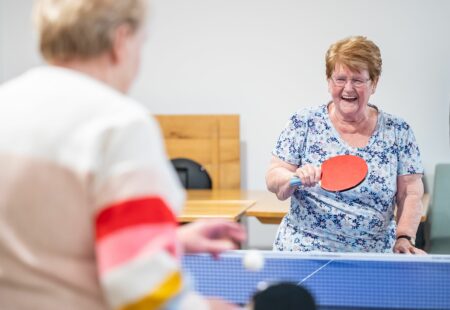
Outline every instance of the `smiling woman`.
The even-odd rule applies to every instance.
[[[281,201],[291,197],[291,208],[280,225],[274,244],[274,250],[285,251],[369,252],[424,253],[413,246],[413,242],[421,217],[423,186],[421,179],[423,171],[419,150],[412,131],[408,124],[402,119],[384,112],[369,102],[371,95],[375,93],[382,66],[380,50],[373,42],[362,36],[357,36],[341,40],[331,45],[326,54],[326,74],[331,101],[319,107],[295,112],[281,133],[274,149],[271,164],[266,175],[267,186]],[[369,167],[368,176],[361,184],[346,192],[329,193],[317,186],[321,176],[321,164],[327,159],[344,154],[356,155],[366,161]],[[294,175],[301,180],[302,187],[289,186],[290,180]],[[394,207],[398,205],[396,224],[394,216]]]

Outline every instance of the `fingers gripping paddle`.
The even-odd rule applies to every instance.
[[[361,183],[366,178],[368,171],[367,163],[360,157],[353,155],[340,155],[338,156],[332,157],[324,161],[321,166],[321,179],[319,184],[324,190],[336,192],[337,191],[344,191],[355,187]],[[299,186],[302,184],[300,179],[297,177],[293,177],[290,181],[290,186]]]

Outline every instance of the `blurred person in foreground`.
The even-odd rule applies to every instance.
[[[181,253],[209,252],[215,255],[234,248],[245,239],[245,232],[238,224],[220,220],[195,223],[179,227],[175,215],[184,204],[184,193],[166,156],[157,124],[142,105],[125,95],[138,71],[141,51],[146,35],[147,0],[42,0],[35,3],[34,13],[41,53],[49,65],[33,69],[0,86],[0,224],[0,309],[7,309],[188,309],[227,309],[235,307],[218,299],[205,299],[192,291],[180,268]]]
[[[383,111],[368,100],[375,93],[381,72],[382,62],[379,47],[363,36],[355,36],[338,41],[331,45],[326,54],[326,74],[331,101],[318,107],[301,110],[293,114],[281,133],[274,149],[270,166],[266,175],[267,188],[283,200],[291,197],[291,208],[280,224],[274,244],[274,250],[282,251],[363,252],[387,252],[421,254],[426,253],[415,247],[414,240],[422,213],[423,184],[422,179],[423,169],[418,146],[411,128],[404,120]],[[365,180],[353,189],[341,192],[327,192],[318,185],[321,174],[320,166],[327,159],[344,153],[359,156],[367,162],[369,171]],[[291,187],[289,183],[293,176],[299,177],[303,185],[299,187]],[[395,218],[395,206],[397,206],[397,222]]]

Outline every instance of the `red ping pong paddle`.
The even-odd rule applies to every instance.
[[[360,157],[353,155],[340,155],[338,156],[332,157],[324,161],[321,166],[321,175],[320,186],[325,190],[335,192],[348,190],[357,186],[366,178],[368,171],[367,163]],[[297,177],[293,177],[290,182],[290,186],[301,186],[301,180]]]

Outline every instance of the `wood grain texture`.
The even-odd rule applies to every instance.
[[[171,159],[178,158],[187,158],[195,161],[204,167],[211,177],[213,189],[240,189],[240,138],[239,115],[155,115],[160,125],[164,139],[167,153]]]

